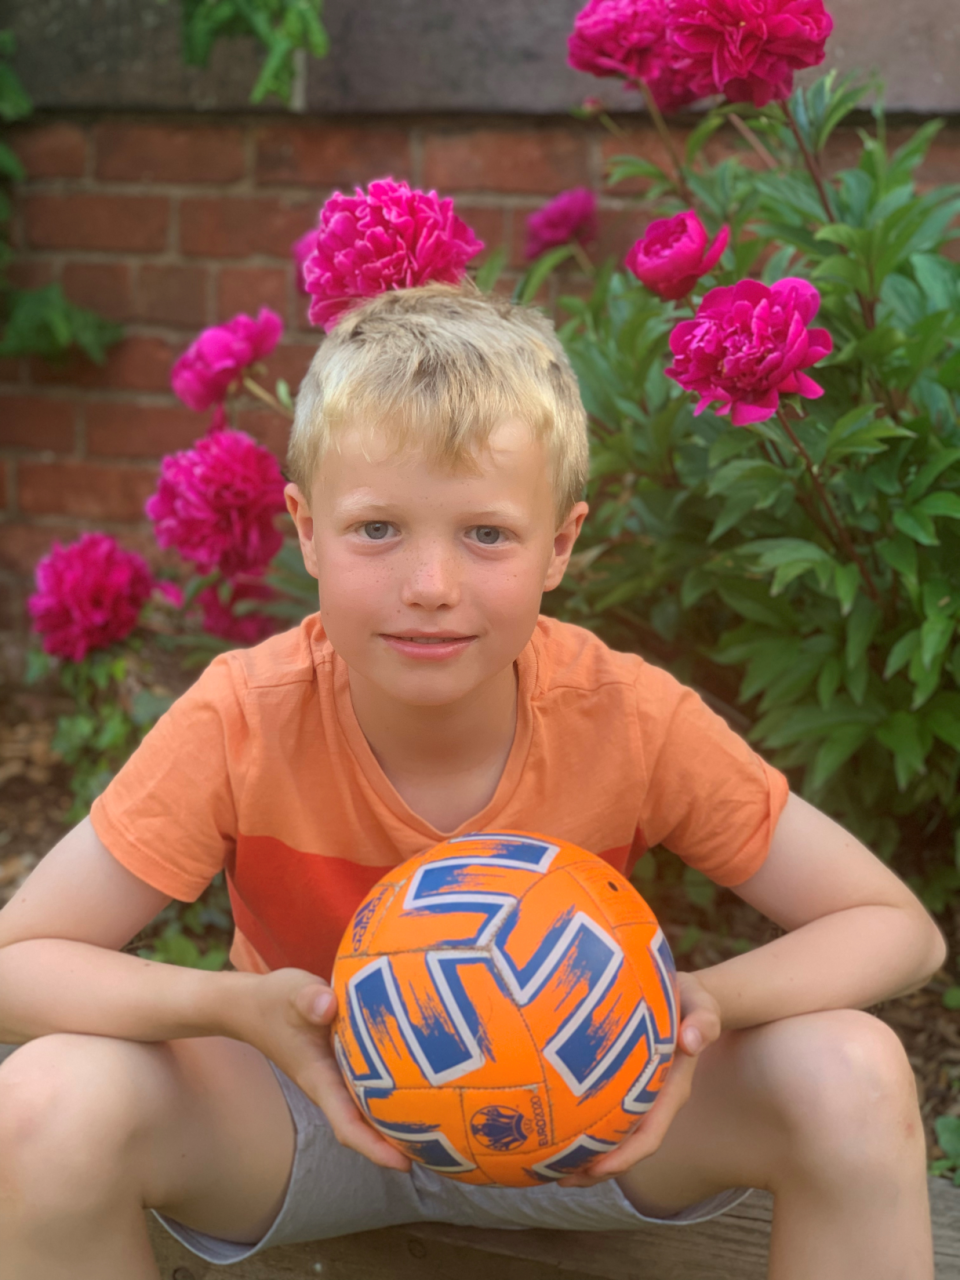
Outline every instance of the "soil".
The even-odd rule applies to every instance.
[[[0,689],[0,907],[11,898],[41,858],[65,833],[64,815],[71,805],[68,771],[56,758],[50,746],[57,716],[71,710],[70,701],[49,691],[9,687]],[[883,1003],[870,1010],[897,1031],[913,1066],[931,1159],[943,1155],[935,1138],[934,1121],[941,1115],[960,1116],[960,1012],[944,1008],[943,993],[960,982],[956,959],[960,945],[960,908],[938,919],[949,943],[948,967],[941,970],[923,990]],[[779,931],[730,892],[721,890],[710,907],[693,906],[680,884],[658,884],[648,893],[682,968],[697,969],[720,961],[752,945],[763,945]],[[214,929],[204,943],[220,946],[229,939]],[[145,932],[129,949],[151,936]]]

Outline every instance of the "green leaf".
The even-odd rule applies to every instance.
[[[146,689],[142,689],[136,694],[131,707],[131,718],[134,724],[141,727],[154,724],[172,705],[175,700],[174,695],[157,695]]]
[[[960,519],[960,494],[949,492],[940,492],[926,495],[913,508],[914,515],[921,513],[926,516],[947,517],[954,519]]]
[[[865,655],[879,625],[882,616],[879,607],[863,595],[859,595],[847,620],[846,629],[846,648],[845,652],[847,668],[852,671]]]
[[[685,866],[683,877],[684,890],[688,900],[695,905],[704,908],[710,908],[715,901],[717,889],[715,884],[707,876],[692,866]]]
[[[888,680],[905,666],[919,649],[920,645],[920,629],[913,629],[898,639],[890,649],[884,671],[884,679]]]
[[[670,181],[663,169],[652,162],[637,156],[627,154],[613,156],[608,163],[607,180],[611,185],[615,185],[622,181],[637,178],[666,182]]]
[[[956,1161],[960,1160],[960,1117],[952,1116],[940,1116],[935,1122],[935,1128],[938,1144],[950,1159]]]
[[[829,708],[840,685],[842,677],[842,666],[838,657],[831,655],[823,664],[817,680],[817,697],[821,707],[825,710]]]
[[[922,545],[929,546],[939,545],[934,524],[929,515],[922,512],[900,508],[893,513],[893,523],[900,531]]]
[[[874,731],[876,739],[891,751],[894,757],[894,768],[898,787],[903,792],[914,776],[925,772],[925,751],[920,737],[918,716],[905,711],[897,711],[882,725]]]
[[[877,544],[877,552],[893,569],[899,573],[911,589],[918,585],[918,555],[915,542],[905,535],[898,534]]]
[[[506,260],[506,250],[503,246],[499,246],[489,254],[485,261],[477,270],[475,280],[478,287],[481,291],[488,293],[492,291],[503,270]]]
[[[942,473],[960,460],[960,448],[945,449],[936,455],[919,470],[905,492],[905,500],[909,503],[915,502],[925,494],[933,482],[939,478]]]
[[[530,303],[551,273],[563,262],[573,256],[574,248],[572,244],[564,244],[548,251],[537,258],[518,284],[516,292],[516,301],[522,305],[526,305]]]
[[[841,607],[841,616],[845,617],[849,615],[855,601],[861,582],[860,571],[855,564],[842,565],[834,563],[834,584],[838,600]]]
[[[943,992],[942,999],[942,1003],[945,1008],[952,1011],[960,1010],[960,986],[955,985],[948,988]]]
[[[856,752],[868,739],[871,731],[868,726],[858,725],[846,725],[834,729],[819,748],[808,776],[809,785],[813,791],[819,790]]]

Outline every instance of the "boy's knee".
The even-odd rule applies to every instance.
[[[59,1202],[91,1205],[124,1177],[124,1155],[136,1133],[138,1122],[134,1083],[122,1042],[96,1036],[55,1034],[29,1041],[0,1067],[0,1201],[5,1197],[27,1215]]]
[[[884,1022],[862,1011],[833,1010],[786,1020],[771,1049],[767,1066],[774,1074],[779,1112],[788,1135],[790,1148],[803,1161],[833,1168],[840,1176],[854,1165],[878,1167],[887,1158],[895,1159],[924,1140],[913,1073],[899,1038]]]

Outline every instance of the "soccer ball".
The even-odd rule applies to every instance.
[[[457,836],[398,866],[381,879],[358,909],[341,942],[332,975],[339,1008],[333,1042],[344,1079],[363,1114],[396,1147],[434,1171],[468,1183],[527,1187],[567,1176],[618,1144],[653,1103],[675,1049],[678,1021],[676,973],[669,947],[649,907],[626,879],[598,857],[571,844],[530,833],[508,832]]]

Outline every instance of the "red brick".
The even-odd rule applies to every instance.
[[[86,157],[86,139],[84,131],[75,125],[63,121],[44,125],[22,126],[14,131],[11,137],[11,143],[29,178],[81,177],[85,171]]]
[[[597,242],[587,247],[587,252],[592,261],[598,264],[611,255],[615,258],[618,266],[621,266],[628,250],[643,234],[651,219],[651,211],[635,207],[631,207],[617,211],[601,210],[599,217],[599,237]]]
[[[180,216],[181,247],[185,254],[220,258],[243,257],[253,254],[263,254],[289,259],[291,246],[314,222],[315,207],[301,203],[293,204],[280,199],[232,197],[183,200]]]
[[[234,415],[233,425],[252,436],[272,452],[283,464],[285,460],[291,423],[267,409],[245,409]]]
[[[319,336],[318,341],[311,344],[283,344],[277,347],[266,361],[267,372],[261,381],[272,392],[276,379],[283,378],[289,385],[292,395],[296,395],[300,383],[317,349]]]
[[[33,379],[40,384],[71,385],[86,387],[104,387],[148,391],[169,391],[170,368],[178,352],[168,343],[159,338],[130,335],[109,350],[105,365],[98,365],[77,354],[57,363],[34,359],[29,362]]]
[[[0,357],[0,384],[16,384],[23,382],[23,362],[17,357]]]
[[[65,544],[75,541],[83,531],[83,526],[71,520],[51,520],[40,523],[14,521],[0,522],[0,565],[24,574],[32,573],[37,561],[48,553],[54,541]],[[118,535],[123,547],[138,552],[154,565],[166,564],[173,568],[182,566],[182,562],[174,554],[159,552],[152,531],[135,527],[125,529]]]
[[[0,445],[61,452],[70,452],[74,446],[75,407],[72,403],[34,395],[6,395],[0,398]]]
[[[509,238],[509,210],[476,205],[458,201],[456,208],[457,214],[485,244],[484,251],[471,260],[471,266],[475,267],[483,262],[491,252],[502,246],[507,245]]]
[[[240,312],[255,316],[261,307],[269,307],[285,319],[287,315],[288,291],[292,288],[294,272],[292,263],[289,268],[252,268],[226,267],[220,270],[217,293],[217,316],[220,321],[228,320]]]
[[[402,129],[382,126],[340,125],[325,120],[312,123],[287,123],[262,128],[257,133],[255,174],[258,184],[301,183],[316,187],[324,187],[364,185],[372,179],[389,175],[398,179],[410,177],[410,153],[408,133]]]
[[[20,510],[27,514],[40,515],[64,515],[93,520],[107,519],[136,520],[143,518],[143,505],[156,486],[156,469],[74,463],[36,463],[21,461],[18,468],[18,499]]]
[[[54,541],[64,544],[71,542],[80,534],[76,525],[64,524],[40,525],[12,520],[0,523],[0,566],[24,574],[32,573],[37,561],[48,553]]]
[[[551,194],[589,182],[588,141],[586,133],[561,128],[485,129],[437,133],[427,137],[424,148],[424,186],[449,194],[459,191],[494,191]]]
[[[24,221],[29,245],[36,248],[67,248],[139,252],[162,250],[166,245],[170,203],[166,198],[88,193],[74,193],[67,195],[34,193],[24,200]]]
[[[109,401],[87,402],[85,409],[87,450],[89,455],[157,459],[169,453],[188,448],[208,427],[207,417],[178,405],[147,405]]]
[[[191,326],[201,326],[207,321],[207,272],[206,267],[145,264],[139,272],[137,314],[140,318],[164,324]]]
[[[27,258],[19,257],[11,263],[9,270],[10,281],[15,288],[22,289],[34,289],[41,288],[53,282],[56,274],[53,264],[43,259]]]
[[[120,321],[129,319],[133,311],[130,267],[124,263],[110,263],[70,262],[64,268],[62,278],[64,291],[69,299],[78,305],[89,308],[108,318]]]
[[[235,127],[203,125],[189,126],[119,122],[112,121],[98,125],[94,134],[96,152],[95,173],[98,178],[110,180],[199,183],[227,183],[243,178],[245,170],[244,140],[242,131]]]

